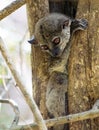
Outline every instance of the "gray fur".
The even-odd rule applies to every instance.
[[[81,30],[85,30],[87,26],[87,21],[83,19],[79,20],[73,20],[68,17],[61,14],[59,14],[53,13],[39,20],[36,25],[34,34],[35,40],[32,41],[37,41],[38,45],[42,48],[42,45],[45,45],[49,48],[45,50],[42,50],[46,52],[52,57],[51,64],[48,69],[49,69],[50,76],[47,87],[46,98],[46,106],[48,111],[53,117],[57,117],[66,115],[65,112],[65,93],[67,92],[68,86],[68,76],[67,72],[66,67],[67,66],[70,53],[71,45],[71,41],[70,43],[71,37],[75,31]],[[60,43],[57,45],[53,45],[52,41],[53,39],[54,38],[58,36],[60,39]],[[54,130],[62,130],[64,129],[64,125],[61,125],[57,126],[53,126]],[[65,21],[69,21],[67,26],[63,26]],[[56,55],[54,52],[55,50],[57,53]],[[32,43],[31,40],[30,43]]]

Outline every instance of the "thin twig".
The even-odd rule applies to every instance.
[[[14,127],[18,124],[19,120],[20,114],[18,106],[13,100],[9,99],[0,99],[0,103],[7,103],[11,105],[15,113],[15,116],[13,121],[11,125],[11,127]]]
[[[27,88],[25,83],[24,82],[24,81],[17,71],[17,69],[15,67],[14,63],[13,63],[8,51],[1,37],[0,38],[0,48],[2,55],[4,58],[4,59],[6,62],[10,70],[11,71],[14,78],[16,82],[23,94],[25,99],[26,99],[27,102],[30,107],[30,108],[33,113],[35,120],[39,127],[39,130],[47,130],[47,128],[40,112],[34,100],[34,99],[31,98],[30,93],[29,95],[26,89]]]
[[[16,0],[14,1],[6,7],[4,9],[0,10],[0,20],[1,20],[12,13],[23,5],[27,3],[25,2],[28,0]]]

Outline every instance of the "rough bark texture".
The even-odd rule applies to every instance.
[[[44,119],[47,118],[47,112],[45,102],[46,83],[48,78],[48,74],[47,69],[49,61],[48,63],[48,57],[42,53],[39,47],[36,47],[32,46],[32,56],[31,54],[32,66],[33,82],[33,96],[40,110],[42,115],[43,115]],[[46,0],[38,1],[40,0],[30,0],[30,1],[27,5],[28,12],[27,10],[28,15],[28,19],[30,34],[30,36],[32,36],[34,31],[36,22],[42,17],[43,17],[48,14],[48,1]]]
[[[77,17],[80,18],[84,18],[88,19],[88,23],[89,23],[87,31],[79,33],[73,38],[73,44],[69,61],[69,105],[69,112],[72,113],[76,113],[88,110],[92,107],[94,103],[99,97],[99,53],[99,21],[99,1],[95,0],[94,1],[90,0],[79,0],[79,3]],[[70,126],[70,130],[98,130],[99,128],[99,118],[92,120],[81,121],[76,123],[71,123]]]

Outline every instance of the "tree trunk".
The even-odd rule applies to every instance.
[[[99,39],[98,37],[99,31],[99,27],[98,23],[99,19],[99,11],[98,6],[99,8],[99,2],[96,0],[93,1],[89,0],[79,0],[79,3],[77,17],[80,18],[87,18],[89,23],[88,30],[84,32],[77,32],[77,35],[74,36],[73,41],[72,39],[73,45],[71,51],[71,55],[69,59],[69,87],[68,91],[69,103],[69,113],[77,113],[83,111],[89,110],[97,99],[99,98],[98,79],[99,75],[98,66],[99,59],[98,58],[98,50],[99,46],[98,43]],[[32,54],[31,58],[32,62],[33,85],[33,96],[45,120],[46,119],[48,118],[48,114],[45,103],[46,98],[46,91],[47,83],[49,78],[49,74],[48,69],[51,62],[51,60],[48,55],[46,55],[42,53],[39,47],[32,47]],[[28,13],[28,19],[30,34],[32,37],[34,30],[35,24],[38,20],[40,18],[44,16],[48,13],[48,1],[46,0],[38,1],[40,0],[34,0],[36,1],[31,0],[29,4],[27,5]],[[99,122],[98,119],[94,119],[96,120],[90,120],[82,121],[75,123],[71,123],[70,126],[70,130],[77,130],[81,129],[82,130],[98,130],[99,125],[98,127]],[[52,5],[50,5],[50,8],[52,8]]]
[[[32,52],[31,50],[32,56],[31,54],[32,73],[33,77],[32,75],[33,81],[33,97],[35,100],[41,112],[41,115],[42,113],[44,120],[47,116],[47,112],[45,102],[46,83],[48,78],[47,68],[48,66],[48,56],[43,54],[40,49],[41,48],[37,47],[32,46]],[[33,1],[35,0],[30,0],[30,1],[27,5],[28,21],[29,26],[30,36],[32,36],[34,32],[36,22],[42,17],[44,17],[47,13],[48,15],[48,1],[46,0],[40,0],[42,1],[37,0]]]
[[[87,31],[83,32],[77,32],[77,35],[74,36],[73,41],[72,39],[73,45],[71,51],[71,55],[69,61],[69,88],[68,92],[69,104],[69,113],[76,113],[88,110],[92,107],[95,102],[99,97],[99,53],[99,21],[99,1],[95,0],[94,1],[90,0],[79,0],[78,10],[77,17],[80,18],[86,18],[88,21],[88,27]],[[76,122],[77,123],[71,123],[70,126],[70,130],[98,130],[99,128],[99,118],[96,119]]]

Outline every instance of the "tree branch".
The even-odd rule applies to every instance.
[[[27,102],[30,108],[33,113],[35,120],[39,127],[39,130],[47,130],[47,128],[44,121],[38,108],[34,100],[35,99],[32,99],[30,95],[28,93],[26,89],[27,88],[25,84],[23,79],[22,78],[16,70],[14,63],[13,63],[8,51],[7,48],[6,48],[4,43],[1,37],[0,38],[0,48],[2,55],[4,58],[10,70],[11,71],[14,78],[19,87],[23,94],[25,99]]]
[[[91,110],[80,113],[75,114],[71,114],[67,116],[57,118],[48,120],[46,122],[47,127],[48,126],[52,126],[60,124],[69,123],[83,120],[89,119],[92,118],[90,119],[94,118],[99,117],[99,109],[95,110],[97,109],[91,109]]]
[[[11,4],[4,8],[5,9],[0,10],[0,20],[1,20],[12,13],[26,3],[27,0],[15,0],[15,1],[11,3]]]
[[[18,123],[19,122],[19,118],[20,114],[18,106],[13,100],[9,99],[0,99],[0,103],[7,103],[11,105],[12,106],[15,113],[15,116],[13,121],[11,125],[11,127],[15,127]]]
[[[91,109],[91,110],[79,113],[75,114],[71,114],[67,116],[61,117],[56,118],[47,120],[45,122],[48,127],[49,127],[60,124],[69,123],[83,120],[97,118],[95,117],[99,117],[99,109]],[[22,126],[18,126],[10,130],[18,130],[16,129],[20,130],[24,129],[25,130],[30,126],[32,128],[34,129],[32,130],[37,130],[37,124],[34,123],[32,124]]]

